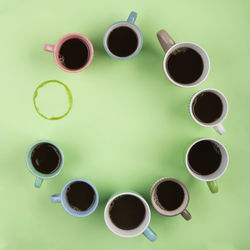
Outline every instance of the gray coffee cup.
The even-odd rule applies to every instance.
[[[176,179],[172,178],[167,178],[167,177],[159,180],[154,184],[151,190],[151,202],[155,210],[161,215],[170,217],[175,216],[181,214],[185,220],[190,220],[191,216],[187,209],[186,209],[188,205],[189,201],[189,193],[186,187],[183,183]],[[169,200],[169,203],[173,202],[175,199],[176,203],[176,207],[175,208],[170,210],[163,205],[158,191],[159,186],[162,185],[167,184],[165,183],[170,182],[174,184],[181,192],[181,198],[179,197],[174,197],[174,199],[171,196],[172,200]],[[178,198],[180,200],[177,202]],[[166,201],[167,203],[167,199],[166,197]]]

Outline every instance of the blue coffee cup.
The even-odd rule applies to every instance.
[[[125,60],[130,59],[137,55],[140,51],[142,47],[143,43],[143,39],[142,34],[139,28],[134,24],[137,16],[136,12],[132,11],[128,17],[127,21],[121,21],[114,23],[108,27],[104,35],[103,41],[104,47],[107,53],[112,57],[119,60]]]
[[[78,217],[84,217],[88,216],[93,213],[96,209],[98,205],[99,201],[99,197],[98,192],[95,186],[89,181],[85,179],[79,179],[74,179],[65,184],[65,185],[62,190],[61,193],[52,195],[50,199],[52,203],[61,203],[66,212],[68,212],[70,215]],[[71,207],[67,198],[67,191],[70,187],[73,184],[77,182],[82,182],[87,184],[91,187],[94,192],[94,196],[92,204],[89,207],[89,208],[83,211],[80,211],[75,209]]]

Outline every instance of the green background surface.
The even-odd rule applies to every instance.
[[[249,51],[250,37],[249,1],[205,1],[197,0],[155,1],[132,0],[122,1],[108,0],[34,1],[28,0],[14,1],[0,0],[0,46],[1,50],[0,69],[1,90],[0,171],[0,250],[22,249],[26,250],[106,249],[110,250],[151,249],[245,250],[250,248],[249,227],[250,218],[249,207],[250,203],[249,160],[250,125],[249,108],[250,55]],[[150,188],[157,179],[165,176],[174,177],[184,182],[190,191],[190,202],[188,208],[193,217],[188,223],[180,216],[170,218],[162,217],[152,209],[151,226],[158,235],[158,241],[152,244],[142,236],[129,239],[121,238],[111,233],[106,226],[102,215],[105,204],[114,191],[132,189],[140,193],[149,201]],[[209,54],[211,61],[211,70],[207,80],[198,87],[187,89],[176,87],[167,80],[162,70],[163,51],[156,38],[156,31],[165,28],[177,42],[192,41],[202,46]],[[184,162],[185,151],[192,142],[201,137],[214,137],[226,146],[231,157],[227,172],[219,180],[219,194],[211,194],[206,184],[193,178],[186,169]],[[95,55],[91,66],[81,73],[71,74],[63,71],[55,65],[52,55],[42,50],[44,43],[55,43],[61,36],[71,32],[83,33],[94,43]],[[118,61],[108,56],[103,48],[102,37],[107,27],[112,23],[127,18],[132,9],[139,13],[136,22],[144,35],[144,45],[140,55],[128,61]],[[230,107],[228,116],[224,122],[227,132],[222,137],[212,129],[199,126],[191,118],[187,110],[191,96],[198,90],[212,86],[222,91],[228,99]],[[95,184],[100,194],[100,204],[95,213],[86,218],[79,219],[67,214],[60,204],[51,204],[49,200],[51,194],[58,193],[67,181],[77,177],[87,178]],[[25,163],[25,156],[30,144],[40,139],[55,141],[64,150],[65,162],[63,170],[55,179],[44,182],[41,189],[34,188],[34,177],[28,170]],[[65,83],[70,87],[74,101],[72,110],[66,118],[58,121],[46,121],[35,112],[32,101],[33,93],[38,84],[49,79],[56,79]]]

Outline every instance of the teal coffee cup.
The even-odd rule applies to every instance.
[[[63,166],[64,162],[64,158],[63,153],[59,146],[54,143],[47,141],[39,141],[35,143],[29,148],[29,149],[26,156],[26,163],[28,168],[31,172],[32,174],[36,176],[35,184],[35,187],[40,188],[44,179],[49,179],[54,177],[58,175],[60,172]]]

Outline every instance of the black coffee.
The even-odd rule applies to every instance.
[[[39,172],[45,174],[50,174],[54,172],[60,167],[61,161],[61,155],[58,149],[53,145],[49,143],[39,143],[33,150],[31,154],[31,161],[34,168]]]
[[[142,222],[144,220],[146,211],[143,202],[138,198],[132,195],[122,195],[115,199],[111,204],[109,214],[112,221],[115,225],[121,229],[128,230],[130,230],[138,227]]]
[[[221,100],[219,96],[212,92],[207,91],[202,93],[195,98],[192,106],[193,112],[196,118],[202,122],[207,123],[211,123],[215,121],[221,117],[223,109],[223,105]]]
[[[72,208],[77,211],[85,211],[89,209],[93,204],[95,199],[95,193],[92,187],[88,184],[84,182],[80,181],[77,181],[73,183],[67,188],[66,195],[67,200],[71,208]]]
[[[190,84],[198,80],[201,75],[203,71],[203,61],[200,55],[194,50],[190,48],[184,48],[186,47],[175,50],[171,55],[170,55],[167,61],[166,65],[169,75],[177,82],[183,84]]]
[[[89,58],[89,51],[87,45],[82,41],[80,39],[74,38],[75,39],[70,39],[64,42],[61,47],[59,53],[59,58],[62,64],[69,69],[75,70],[80,68],[84,66],[87,62]]]
[[[109,34],[109,36],[107,42],[108,48],[113,54],[119,57],[125,57],[129,56],[134,53],[137,48],[138,44],[138,39],[136,34],[131,28],[127,27],[119,27],[115,29]]]
[[[189,152],[188,157],[188,161],[191,167],[194,171],[195,172],[201,175],[208,175],[213,173],[219,168],[222,158],[221,152],[218,146],[214,143],[208,140],[204,140],[199,142],[192,146],[191,150]]]
[[[157,199],[161,206],[165,209],[171,211],[176,209],[181,206],[182,203],[184,199],[184,193],[183,189],[178,183],[171,181],[166,181],[159,184],[156,191]]]

